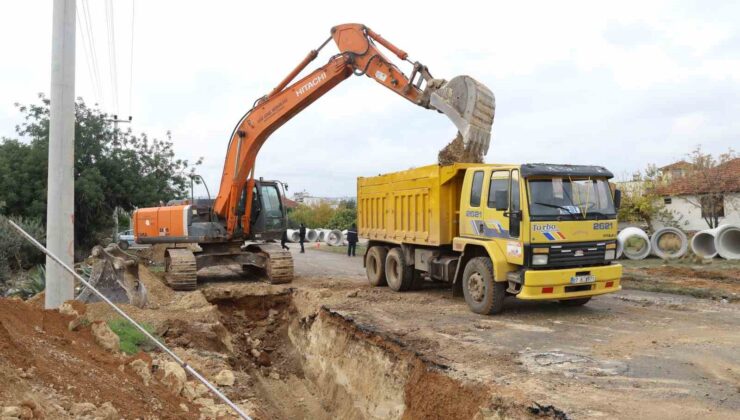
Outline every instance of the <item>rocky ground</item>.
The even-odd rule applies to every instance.
[[[288,285],[272,286],[254,279],[246,282],[238,268],[203,272],[201,288],[193,292],[173,292],[162,284],[155,250],[147,251],[153,266],[139,269],[149,292],[150,308],[124,307],[134,318],[146,322],[181,357],[213,382],[254,418],[574,418],[732,418],[740,408],[740,308],[728,294],[737,284],[738,265],[687,268],[713,274],[695,278],[708,288],[719,284],[716,298],[629,290],[598,298],[581,308],[566,308],[554,303],[507,302],[504,314],[487,318],[470,313],[462,299],[452,297],[448,289],[431,288],[401,294],[366,284],[360,258],[308,249],[306,254],[296,254],[296,280]],[[7,300],[0,302],[0,405],[6,418],[232,418],[229,410],[158,351],[126,357],[115,350],[115,338],[104,325],[117,316],[102,303],[65,307],[62,312],[42,310],[38,303]],[[679,278],[693,278],[683,267],[680,275],[659,264],[647,267],[629,267],[627,276],[642,275],[677,284]]]

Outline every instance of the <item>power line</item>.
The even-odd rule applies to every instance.
[[[131,115],[132,105],[133,78],[133,69],[134,47],[134,32],[135,24],[134,26],[135,18],[135,4],[136,0],[132,0],[132,5],[131,28],[131,43],[130,56],[129,89],[129,116]]]
[[[97,86],[93,69],[92,70],[91,58],[88,47],[88,42],[86,39],[86,34],[83,25],[81,21],[81,16],[78,12],[76,15],[76,19],[80,32],[87,68],[93,90],[94,98],[97,103],[99,100],[97,93]]]
[[[115,44],[115,36],[114,15],[113,4],[112,0],[107,0],[105,4],[105,8],[107,23],[107,33],[110,73],[114,110],[117,115],[119,107],[118,96],[118,83],[117,68]]]
[[[93,28],[93,22],[89,10],[88,0],[83,0],[82,3],[83,11],[87,28],[93,67],[97,84],[98,94],[102,105],[106,98],[100,73],[100,65],[98,60],[98,56]]]

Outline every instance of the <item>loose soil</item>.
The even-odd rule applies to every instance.
[[[439,165],[451,165],[455,163],[483,163],[483,156],[466,151],[462,135],[458,132],[455,138],[442,149],[440,151],[438,155],[438,161]]]
[[[139,377],[128,369],[120,369],[131,359],[107,352],[95,342],[88,325],[71,332],[67,327],[74,317],[62,315],[57,311],[48,311],[29,303],[11,299],[0,299],[0,406],[33,406],[35,417],[58,418],[73,418],[70,409],[73,403],[91,403],[99,407],[109,401],[123,418],[131,418],[151,414],[163,419],[173,419],[182,418],[180,404],[184,404],[194,411],[194,407],[184,399],[173,395],[161,384],[144,385]]]
[[[740,301],[740,263],[733,267],[732,262],[724,262],[729,268],[698,265],[693,266],[681,261],[658,265],[654,261],[648,260],[630,262],[625,262],[623,287],[641,290],[684,294],[696,297],[721,300]]]
[[[207,273],[195,292],[174,292],[162,284],[161,274],[140,266],[141,279],[150,292],[150,308],[124,307],[135,319],[149,323],[173,350],[207,378],[216,382],[224,371],[233,372],[234,382],[219,387],[253,418],[461,419],[518,418],[733,418],[740,408],[740,307],[727,299],[709,300],[671,294],[625,290],[596,298],[584,307],[570,308],[555,304],[506,300],[503,315],[483,317],[470,312],[462,299],[452,297],[448,289],[431,287],[405,293],[370,287],[364,278],[361,259],[307,249],[306,254],[296,254],[296,279],[289,285],[271,285],[228,268]],[[112,403],[126,419],[144,416],[194,418],[220,411],[221,418],[233,418],[223,405],[216,411],[207,410],[209,396],[191,401],[171,394],[161,386],[161,372],[155,372],[155,381],[147,388],[130,369],[118,370],[126,359],[98,348],[86,327],[73,333],[66,328],[70,318],[20,301],[1,301],[0,308],[0,404],[41,407],[49,418],[63,418],[72,402]],[[683,278],[733,285],[738,281],[737,266],[686,267],[660,266],[647,260],[644,267],[627,266],[628,273],[646,273],[660,280]],[[91,321],[112,319],[116,315],[101,303],[80,308]],[[155,351],[148,356],[160,367],[165,356]]]

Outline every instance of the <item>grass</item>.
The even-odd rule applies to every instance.
[[[658,258],[647,258],[640,260],[620,259],[618,262],[626,268],[636,269],[643,268],[650,268],[668,265],[666,266],[689,267],[701,270],[726,270],[733,271],[740,270],[740,260],[727,260],[719,258],[712,259],[710,263],[705,264],[697,262],[691,258],[684,258],[673,260],[665,260]]]
[[[305,246],[307,249],[311,249],[324,252],[328,252],[347,255],[347,246],[324,246],[323,244],[318,248],[307,244]],[[356,252],[355,254],[360,256],[365,254],[367,247],[358,245],[356,248]]]
[[[120,349],[125,353],[131,355],[135,354],[142,350],[147,351],[153,350],[154,346],[145,335],[125,319],[119,318],[108,321],[108,325],[115,334],[119,336],[120,342]],[[154,329],[150,324],[143,323],[142,325],[149,333],[154,334]]]
[[[740,301],[740,295],[733,293],[738,280],[733,274],[740,271],[740,261],[732,261],[715,258],[710,263],[704,264],[690,258],[666,261],[658,258],[649,258],[641,260],[619,260],[626,269],[623,276],[623,287],[629,289],[691,296],[706,299],[720,299],[724,298],[732,302]],[[685,277],[694,277],[700,281],[709,281],[712,287],[704,287],[688,284],[681,278]],[[684,271],[674,271],[654,272],[648,270],[666,267]]]

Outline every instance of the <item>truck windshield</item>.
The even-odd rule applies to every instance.
[[[597,219],[601,217],[614,217],[616,213],[610,189],[607,181],[603,179],[595,179],[589,178],[583,179],[561,178],[557,177],[549,179],[532,179],[528,181],[529,208],[531,216],[543,218],[558,218],[565,217],[575,219]]]

